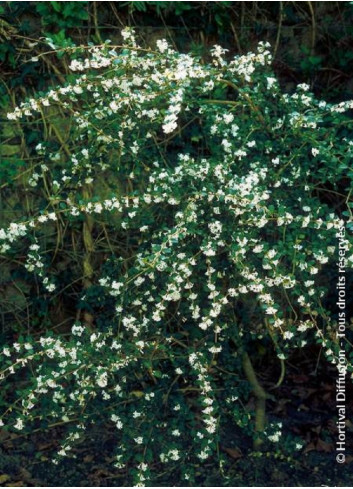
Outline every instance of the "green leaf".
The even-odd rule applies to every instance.
[[[65,5],[65,2],[53,1],[50,2],[50,3],[53,8],[56,12],[61,12],[62,10],[62,5],[60,4],[64,3]]]

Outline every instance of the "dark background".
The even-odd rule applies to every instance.
[[[298,83],[308,83],[317,96],[329,101],[339,101],[353,98],[353,2],[144,2],[0,2],[0,228],[24,211],[21,205],[21,188],[8,185],[26,158],[26,148],[38,144],[40,136],[35,126],[27,128],[24,135],[6,123],[6,114],[21,100],[56,83],[63,83],[68,70],[67,58],[54,55],[40,56],[49,50],[47,38],[57,45],[97,43],[110,39],[114,45],[121,42],[120,30],[126,26],[134,26],[140,44],[154,46],[157,39],[165,38],[180,51],[190,51],[206,58],[210,47],[218,43],[229,50],[229,55],[243,54],[254,49],[259,41],[270,41],[274,55],[274,68],[284,91],[292,91]],[[258,486],[263,485],[277,486],[326,485],[346,486],[351,484],[352,455],[345,466],[340,466],[334,461],[335,419],[335,368],[321,361],[319,349],[309,348],[296,353],[288,364],[286,379],[278,393],[279,402],[269,405],[271,420],[285,420],[285,428],[306,439],[306,447],[300,455],[290,459],[265,453],[258,458],[247,455],[247,440],[239,447],[227,447],[230,465],[226,478],[222,479],[211,463],[202,468],[200,485]],[[109,459],[114,443],[107,432],[91,433],[85,441],[85,446],[78,450],[78,462],[66,461],[58,467],[50,466],[48,454],[61,434],[59,428],[47,433],[36,433],[30,439],[0,431],[0,485],[16,486],[124,485],[111,468]],[[23,298],[29,285],[14,265],[1,261],[0,288],[0,334],[2,339],[13,338],[27,328],[28,311],[36,310],[36,317],[31,320],[32,331],[42,334],[46,327],[55,330],[58,325],[73,322],[68,298],[65,304],[27,303]],[[279,374],[259,345],[253,345],[258,349],[257,366],[263,382]],[[160,475],[159,485],[178,485],[172,474]],[[347,436],[352,439],[353,424],[348,419]],[[353,449],[349,439],[347,449]],[[340,204],[332,201],[333,208]]]

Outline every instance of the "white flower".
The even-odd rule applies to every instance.
[[[17,418],[16,423],[14,426],[14,428],[19,429],[17,430],[22,430],[24,426],[23,420],[19,418]]]
[[[164,39],[160,39],[162,40],[157,40],[156,44],[158,49],[161,53],[163,53],[167,50],[169,46],[166,40]]]
[[[234,118],[234,115],[232,113],[228,113],[223,115],[223,119],[226,124],[228,124],[232,122],[233,122]]]
[[[320,152],[317,148],[312,148],[311,153],[312,151],[312,154],[314,157],[318,155]]]
[[[270,77],[266,77],[267,84],[267,88],[270,89],[275,85],[277,81],[276,78]]]
[[[49,283],[51,284],[47,284],[45,287],[48,292],[52,292],[56,289],[56,285],[54,283]]]
[[[140,276],[140,277],[137,278],[134,282],[134,283],[137,287],[141,285],[145,280],[145,278],[144,278]]]
[[[121,34],[124,40],[127,40],[133,38],[134,30],[128,26],[121,31]]]
[[[180,459],[179,451],[177,449],[173,449],[168,452],[168,456],[173,460],[176,461]]]
[[[71,330],[73,335],[81,336],[85,329],[82,325],[78,324],[74,324]]]
[[[211,49],[211,54],[215,57],[219,58],[223,56],[223,55],[230,50],[222,48],[220,45],[214,45],[213,49]]]
[[[206,449],[202,451],[196,456],[202,460],[207,460],[205,459],[209,458],[210,453],[206,450]]]
[[[267,257],[271,259],[276,255],[276,251],[273,249],[271,249],[271,251],[270,249],[266,255]]]
[[[96,382],[98,386],[102,387],[106,387],[108,383],[108,377],[107,372],[104,372],[98,376]]]
[[[212,234],[216,235],[218,236],[221,232],[223,227],[221,222],[219,221],[216,221],[209,223],[208,226]]]
[[[301,90],[305,92],[309,90],[310,88],[311,87],[307,84],[303,83],[302,84],[298,84],[297,87],[298,90]]]
[[[277,432],[272,435],[268,436],[268,439],[273,442],[279,442],[281,436],[281,432]]]
[[[158,311],[155,311],[152,316],[152,319],[156,322],[162,321],[160,320],[162,319]]]
[[[119,282],[113,281],[111,285],[111,288],[115,290],[118,290],[119,291],[122,286],[123,288],[123,283]],[[108,279],[101,279],[102,281],[100,281],[101,285],[105,285],[106,283],[107,282],[102,283],[103,280],[105,281]]]
[[[211,249],[212,248],[207,248],[207,249],[203,251],[204,255],[209,256],[215,256],[216,254],[215,250]]]

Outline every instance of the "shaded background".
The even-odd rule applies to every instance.
[[[63,83],[68,75],[68,61],[65,56],[41,55],[51,49],[46,38],[56,45],[66,47],[75,44],[100,43],[110,38],[113,44],[121,43],[120,30],[127,25],[135,28],[139,42],[147,46],[154,46],[157,39],[165,38],[178,50],[192,52],[206,58],[210,47],[217,43],[228,49],[230,55],[243,54],[254,49],[259,41],[269,41],[274,55],[274,68],[284,91],[291,91],[299,83],[308,83],[316,95],[329,101],[339,101],[353,98],[353,2],[82,2],[13,2],[0,2],[0,228],[24,215],[35,214],[40,207],[43,197],[39,190],[27,191],[26,173],[36,164],[34,147],[42,140],[43,125],[41,120],[21,126],[7,123],[6,114],[21,100],[56,83]],[[278,395],[280,401],[268,407],[272,420],[286,419],[286,428],[306,439],[307,444],[303,455],[298,460],[273,458],[273,454],[265,454],[256,460],[245,456],[248,441],[244,440],[243,446],[226,448],[232,466],[227,478],[222,480],[210,462],[202,471],[202,484],[239,486],[270,485],[349,485],[352,456],[348,465],[341,467],[334,463],[335,415],[335,368],[321,361],[320,350],[308,348],[296,353],[288,364],[287,377]],[[80,284],[71,283],[75,271],[70,244],[75,239],[78,258],[83,247],[79,229],[67,238],[63,237],[56,269],[67,289],[53,300],[36,293],[38,286],[34,278],[24,271],[20,261],[0,257],[0,342],[12,341],[21,333],[42,334],[48,329],[67,334],[75,317],[77,300],[82,291]],[[124,485],[111,471],[109,459],[114,443],[107,432],[97,432],[88,437],[79,462],[66,461],[57,468],[48,465],[48,451],[55,447],[55,438],[61,436],[59,430],[52,430],[49,441],[47,434],[39,432],[29,439],[0,432],[0,485]],[[257,366],[264,382],[279,375],[263,345],[253,345],[257,352]],[[65,138],[65,120],[59,118],[47,127],[47,139]],[[57,244],[54,225],[45,238],[49,252]],[[161,474],[160,485],[169,485],[171,474]],[[332,199],[331,206],[339,211],[342,202]],[[102,248],[97,254],[98,263],[105,252]],[[352,422],[346,428],[352,439]],[[332,272],[332,287],[336,278]]]

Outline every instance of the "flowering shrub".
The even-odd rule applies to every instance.
[[[274,444],[280,440],[281,430],[264,427],[264,405],[267,395],[259,383],[252,365],[250,345],[254,339],[268,338],[282,364],[290,352],[309,343],[321,343],[330,362],[336,363],[339,348],[329,311],[322,304],[326,291],[323,276],[328,263],[337,263],[339,236],[344,245],[347,267],[352,263],[351,240],[347,232],[352,222],[350,194],[342,194],[342,183],[351,186],[353,144],[342,129],[350,124],[345,112],[353,107],[352,101],[334,105],[316,100],[305,85],[299,85],[293,94],[284,94],[271,70],[271,56],[268,45],[260,43],[257,52],[227,60],[225,50],[215,45],[206,64],[192,55],[177,53],[162,39],[154,50],[138,47],[131,31],[123,30],[124,47],[96,46],[70,48],[72,77],[69,84],[50,90],[47,94],[25,101],[7,116],[11,121],[46,111],[48,106],[60,107],[72,121],[68,141],[60,141],[55,152],[46,140],[36,147],[42,162],[28,180],[28,186],[49,189],[50,199],[37,215],[15,222],[0,231],[0,253],[13,253],[19,243],[29,246],[25,267],[40,279],[44,293],[56,293],[60,284],[47,256],[41,257],[46,225],[59,221],[73,227],[82,224],[84,246],[82,293],[77,308],[79,313],[68,338],[50,333],[38,338],[20,338],[16,344],[4,346],[2,378],[26,370],[26,385],[1,417],[3,423],[18,430],[29,429],[41,420],[66,423],[69,429],[55,460],[65,456],[93,423],[109,422],[116,431],[116,468],[131,467],[135,485],[144,485],[155,462],[178,464],[185,480],[193,481],[192,467],[218,452],[223,428],[229,421]],[[93,262],[94,238],[101,228],[132,244],[129,255],[112,245],[110,256],[98,264]],[[324,200],[320,191],[324,186],[340,193],[345,203],[337,214]],[[242,401],[253,389],[258,401],[255,427]],[[105,179],[105,195],[97,194],[97,179]]]

